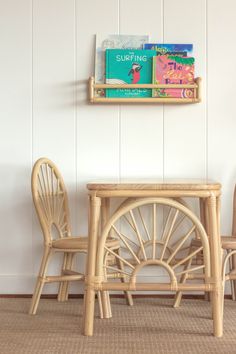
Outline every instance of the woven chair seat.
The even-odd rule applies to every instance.
[[[78,250],[82,250],[87,251],[88,245],[88,237],[66,237],[55,240],[53,240],[52,245],[53,248],[62,249]],[[117,249],[121,246],[119,240],[113,238],[109,238],[111,239],[108,239],[106,244],[109,248],[113,249]]]
[[[222,236],[221,239],[222,248],[225,249],[236,249],[236,237],[234,236]]]

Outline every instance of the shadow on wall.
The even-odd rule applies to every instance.
[[[72,81],[52,83],[45,83],[40,85],[40,87],[35,86],[34,91],[34,109],[40,112],[44,111],[48,113],[52,113],[52,119],[55,115],[55,113],[60,114],[65,114],[65,111],[72,109],[78,105],[84,104],[88,103],[88,80],[79,80],[75,81]]]

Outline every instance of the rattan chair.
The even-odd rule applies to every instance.
[[[221,242],[223,251],[227,251],[223,261],[222,272],[223,286],[225,286],[225,281],[230,280],[231,284],[232,299],[236,301],[236,261],[233,256],[236,255],[236,184],[234,189],[233,204],[232,226],[232,232],[231,236],[222,236],[221,238]],[[228,263],[229,267],[229,270],[227,274],[226,272],[226,268]]]
[[[87,253],[88,243],[88,238],[83,236],[72,236],[70,222],[67,193],[63,179],[57,167],[53,162],[46,158],[40,158],[33,167],[31,184],[32,188],[32,194],[34,203],[44,237],[44,252],[29,312],[31,314],[36,314],[37,309],[44,284],[54,282],[59,282],[58,301],[66,301],[68,298],[68,286],[70,281],[84,280],[84,274],[76,272],[72,270],[74,257],[76,253]],[[64,253],[64,258],[61,273],[60,275],[47,275],[48,264],[51,256],[57,252]],[[119,251],[119,242],[111,238],[107,240],[107,247],[115,252]],[[100,316],[102,317],[102,306],[101,297],[99,295]]]
[[[236,258],[236,186],[236,184],[234,188],[233,203],[232,228],[231,236],[226,236],[222,235],[221,238],[222,254],[223,258],[222,263],[222,277],[223,287],[225,287],[225,282],[230,280],[231,286],[232,299],[236,301],[236,259],[234,261],[234,254]],[[179,307],[182,296],[182,292],[177,292],[174,303],[174,307]],[[195,239],[191,244],[191,252],[194,248],[199,247],[200,241]],[[187,271],[186,271],[185,276],[182,280],[182,283],[185,283],[187,279],[191,279]],[[190,267],[192,260],[186,267],[186,270]],[[199,280],[204,276],[199,274]],[[224,251],[226,251],[226,255],[224,257]],[[228,272],[226,271],[228,264]],[[201,264],[201,260],[199,257],[200,262]]]

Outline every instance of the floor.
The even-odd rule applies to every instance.
[[[59,303],[54,299],[41,299],[37,315],[32,317],[28,315],[30,299],[12,299],[0,298],[0,354],[7,354],[98,354],[123,354],[127,353],[164,354],[177,353],[181,354],[236,353],[236,303],[230,300],[225,300],[224,335],[221,339],[212,336],[212,321],[210,317],[210,305],[207,301],[196,299],[183,299],[181,308],[177,309],[172,308],[172,299],[154,298],[134,298],[134,307],[128,307],[123,299],[117,298],[112,298],[112,305],[113,317],[108,320],[100,320],[97,315],[97,308],[93,337],[86,337],[81,334],[82,326],[82,299],[72,299],[65,303]]]

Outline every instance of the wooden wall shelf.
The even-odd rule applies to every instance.
[[[96,84],[94,78],[95,77],[89,77],[89,101],[92,103],[158,103],[175,104],[198,103],[201,101],[201,78],[196,78],[194,84],[190,84],[186,85],[182,84],[164,84],[160,85],[152,84]],[[100,97],[96,96],[96,91],[102,89],[110,89],[113,88],[128,89],[145,88],[153,89],[156,88],[186,88],[194,90],[194,98],[163,98],[153,97],[133,98],[129,98],[119,97],[121,98]]]

